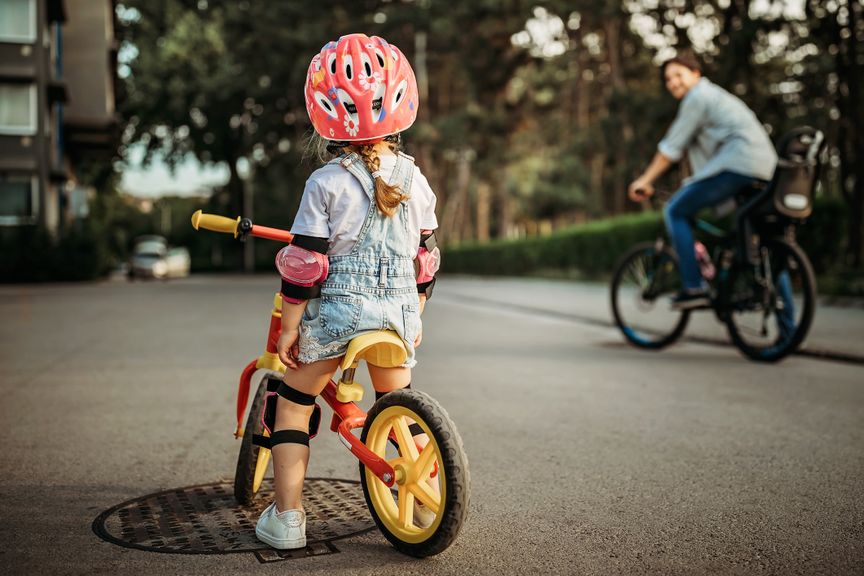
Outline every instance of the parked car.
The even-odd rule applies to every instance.
[[[185,277],[189,275],[191,259],[188,250],[183,247],[169,247],[167,240],[163,236],[149,235],[136,238],[129,263],[128,272],[129,279],[144,278],[155,278],[159,279]]]

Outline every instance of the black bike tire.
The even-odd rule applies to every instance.
[[[780,239],[765,241],[766,246],[773,251],[778,247],[788,252],[797,262],[800,267],[802,274],[804,300],[801,320],[794,335],[784,347],[772,347],[776,350],[772,353],[765,353],[763,348],[750,346],[742,337],[734,321],[734,315],[728,311],[724,314],[724,318],[730,338],[739,351],[751,360],[770,363],[779,361],[795,351],[803,341],[810,329],[815,311],[816,297],[816,280],[812,265],[804,252],[799,246]],[[740,269],[736,266],[731,269],[726,286],[733,286]]]
[[[268,372],[261,377],[247,415],[235,472],[234,485],[234,495],[238,504],[245,506],[251,505],[258,493],[254,490],[254,479],[258,458],[261,448],[253,443],[253,435],[263,433],[263,426],[259,417],[263,409],[266,396],[268,379],[272,377],[280,378],[279,376]]]
[[[442,520],[436,529],[426,540],[416,543],[405,542],[389,531],[376,510],[369,492],[364,464],[359,465],[361,482],[367,506],[379,530],[398,551],[411,556],[421,558],[437,554],[449,547],[458,535],[467,516],[470,497],[470,478],[467,458],[461,438],[448,414],[439,403],[427,394],[416,390],[400,390],[389,393],[376,402],[368,413],[360,440],[365,444],[369,429],[377,416],[385,409],[392,406],[402,406],[412,411],[427,425],[439,448],[444,475],[447,481]]]
[[[649,251],[653,253],[657,250],[654,242],[644,242],[635,245],[620,259],[616,265],[612,280],[610,284],[610,300],[613,317],[616,325],[629,343],[639,348],[649,350],[659,350],[666,347],[679,339],[688,325],[690,314],[688,310],[678,311],[680,317],[673,329],[667,334],[658,340],[652,341],[646,341],[635,338],[625,329],[626,325],[618,308],[618,287],[630,261],[637,256]],[[666,247],[661,250],[670,257],[677,267],[678,260],[674,253]],[[670,315],[677,312],[670,310]]]

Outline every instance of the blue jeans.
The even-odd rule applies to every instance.
[[[719,204],[732,197],[741,190],[763,181],[751,176],[746,176],[732,172],[724,171],[714,176],[688,184],[678,191],[666,205],[664,211],[665,222],[668,232],[679,258],[680,271],[684,290],[694,291],[705,287],[696,258],[690,220],[702,209]]]

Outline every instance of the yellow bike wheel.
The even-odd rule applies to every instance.
[[[270,461],[270,457],[271,453],[269,449],[265,448],[260,448],[259,451],[253,479],[252,490],[256,495],[259,490]]]
[[[396,483],[390,488],[361,464],[361,481],[368,506],[378,527],[395,548],[411,556],[424,557],[439,553],[448,547],[458,535],[467,513],[470,488],[467,460],[458,432],[444,409],[428,395],[414,390],[401,390],[386,395],[376,402],[367,417],[361,439],[370,450],[387,460],[396,473]]]
[[[260,380],[247,415],[235,472],[234,487],[235,500],[242,505],[250,505],[255,499],[267,470],[270,459],[270,450],[258,446],[253,443],[253,436],[265,434],[265,430],[261,421],[260,416],[263,409],[268,389],[268,381],[275,381],[271,388],[275,387],[281,379],[281,375],[267,371]]]

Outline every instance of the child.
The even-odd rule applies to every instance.
[[[282,330],[277,346],[280,359],[288,368],[278,392],[275,427],[271,436],[276,499],[262,514],[255,529],[258,539],[278,549],[305,547],[305,518],[301,498],[309,454],[309,423],[315,400],[335,372],[350,340],[364,331],[393,330],[403,339],[408,355],[404,366],[393,368],[368,367],[377,396],[409,386],[416,348],[422,337],[420,315],[432,288],[439,255],[431,232],[438,226],[434,211],[437,199],[411,157],[397,152],[399,133],[412,125],[418,112],[418,92],[412,68],[398,48],[377,37],[354,33],[324,46],[308,67],[305,91],[307,110],[316,133],[327,141],[327,149],[338,156],[312,174],[307,182],[292,229],[296,239],[276,257],[283,280]]]

